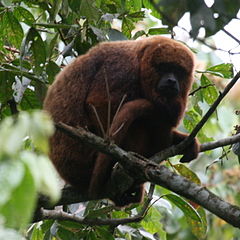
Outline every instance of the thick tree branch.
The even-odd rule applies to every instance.
[[[132,153],[127,152],[120,148],[116,145],[105,141],[101,138],[81,128],[77,129],[74,128],[61,123],[56,125],[58,129],[73,137],[85,142],[100,151],[110,155],[120,162],[120,163],[130,176],[136,177],[143,182],[148,181],[166,188],[202,206],[235,227],[240,227],[240,208],[224,201],[204,187],[198,185],[179,175],[171,171],[166,167],[140,157]],[[232,145],[233,141],[239,141],[239,134],[228,139],[227,143]],[[201,148],[208,150],[211,148],[205,146]],[[44,212],[46,219],[49,212]],[[217,147],[216,142],[214,142],[214,146]],[[219,144],[222,146],[222,139]],[[81,221],[81,218],[76,221]]]
[[[84,202],[92,200],[97,200],[91,198],[87,195],[79,194],[79,192],[74,188],[70,186],[63,188],[62,191],[61,198],[56,205],[66,205],[75,203],[80,202]],[[240,142],[240,132],[239,134],[216,141],[205,143],[200,145],[200,151],[202,152],[215,149],[219,147],[230,145],[235,143]],[[38,206],[40,207],[49,208],[53,207],[49,204],[49,199],[44,196],[40,196]],[[103,195],[98,197],[100,198],[99,199],[105,198],[108,196]],[[35,220],[40,220],[40,218],[36,216]],[[70,132],[67,133],[72,136]]]

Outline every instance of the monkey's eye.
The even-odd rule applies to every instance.
[[[187,74],[186,70],[182,67],[174,63],[161,63],[157,66],[155,66],[155,67],[157,71],[158,73],[159,71],[160,76],[161,76],[167,73],[172,73],[176,76],[179,81],[184,80]]]

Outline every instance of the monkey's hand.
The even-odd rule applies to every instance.
[[[185,149],[180,153],[184,155],[183,156],[180,160],[180,162],[190,162],[192,160],[197,158],[200,148],[198,140],[195,138],[192,143],[185,148]],[[173,134],[173,144],[177,144],[184,140],[184,139],[188,137],[189,136],[185,134],[177,131],[174,131]]]

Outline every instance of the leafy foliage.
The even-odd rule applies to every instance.
[[[0,144],[0,182],[2,187],[0,189],[1,194],[0,201],[0,214],[3,218],[6,227],[21,229],[25,228],[31,219],[35,206],[37,198],[37,193],[40,192],[50,197],[55,202],[59,197],[59,188],[55,177],[56,175],[54,168],[50,163],[45,154],[47,151],[47,138],[53,131],[53,127],[49,118],[43,112],[36,112],[29,114],[23,112],[18,116],[17,120],[9,117],[4,119],[0,126],[0,133],[1,137]],[[38,152],[34,152],[34,148],[38,148]]]
[[[27,232],[27,227],[32,218],[37,200],[38,192],[47,195],[55,202],[59,196],[59,188],[56,181],[55,172],[47,157],[48,148],[47,139],[53,131],[53,127],[45,114],[35,109],[41,109],[44,96],[48,85],[52,83],[57,73],[73,58],[86,52],[100,41],[136,39],[140,37],[162,34],[174,35],[174,28],[186,13],[190,13],[191,37],[196,39],[201,28],[205,30],[205,38],[209,37],[221,30],[237,15],[240,0],[216,0],[210,8],[203,1],[195,0],[184,0],[179,4],[179,0],[81,0],[40,0],[8,1],[2,0],[0,6],[0,137],[0,239],[23,239],[22,233],[29,239],[35,240],[42,239],[194,239],[204,239],[207,231],[207,220],[205,211],[199,206],[182,198],[162,188],[157,190],[158,196],[153,197],[158,200],[148,210],[146,215],[141,222],[118,226],[114,228],[106,226],[88,226],[68,221],[59,221],[47,220],[31,225]],[[233,77],[233,65],[228,63],[220,64],[211,61],[205,71],[197,71],[196,78],[190,98],[191,102],[181,127],[190,132],[219,95],[226,80]],[[107,207],[101,202],[90,202],[68,206],[68,212],[90,218],[124,218],[132,216],[141,210],[138,205],[133,206],[123,211],[115,210],[111,207]],[[198,134],[199,142],[205,142],[213,140],[215,136],[227,135],[234,122],[229,120],[231,112],[232,105],[228,104],[220,107],[219,112],[224,114],[216,113]],[[230,173],[219,174],[224,169],[214,164],[209,179],[210,184],[216,185],[215,176],[222,181],[215,190],[239,201],[238,191],[231,192],[230,186],[239,187],[238,181],[233,177],[240,176],[234,170]],[[203,163],[208,164],[209,159],[221,159],[227,155],[223,152],[215,151],[201,157],[201,167],[196,164],[192,167],[197,173],[184,165],[180,164],[170,164],[181,175],[199,184],[198,172],[202,176]],[[240,235],[223,223],[213,219],[211,225],[216,225],[219,230],[209,227],[208,239],[229,239],[230,235],[236,238]],[[230,174],[233,178],[226,187],[226,178],[224,174]],[[229,123],[227,129],[219,122]],[[160,26],[156,19],[164,24]],[[151,10],[151,16],[147,10]]]

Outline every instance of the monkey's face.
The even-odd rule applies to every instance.
[[[186,99],[190,88],[192,84],[193,78],[194,58],[192,53],[184,46],[173,40],[165,39],[160,38],[158,43],[147,46],[144,52],[140,62],[140,75],[141,87],[143,96],[156,105],[161,107],[162,103],[167,104],[168,102],[174,104],[180,104],[183,109],[186,103]]]
[[[185,99],[188,93],[189,87],[191,86],[192,76],[186,72],[184,68],[180,66],[175,63],[161,63],[159,64],[155,64],[148,68],[148,75],[145,75],[143,79],[141,79],[142,89],[144,97],[145,97],[156,105],[160,105],[164,102],[174,102],[183,101],[179,99]]]
[[[179,96],[184,86],[183,87],[183,82],[186,77],[186,73],[185,69],[174,64],[167,63],[163,63],[159,65],[161,66],[156,66],[156,71],[157,71],[159,75],[159,79],[156,83],[155,90],[156,88],[156,94],[158,94],[163,97],[168,98],[173,98]]]
[[[151,65],[148,69],[148,74],[144,76],[141,80],[141,84],[143,97],[149,100],[155,107],[157,115],[156,116],[157,121],[160,119],[164,121],[168,121],[171,126],[176,126],[182,115],[185,109],[187,100],[187,96],[192,83],[192,74],[187,72],[183,67],[178,65],[175,63],[162,63]]]

